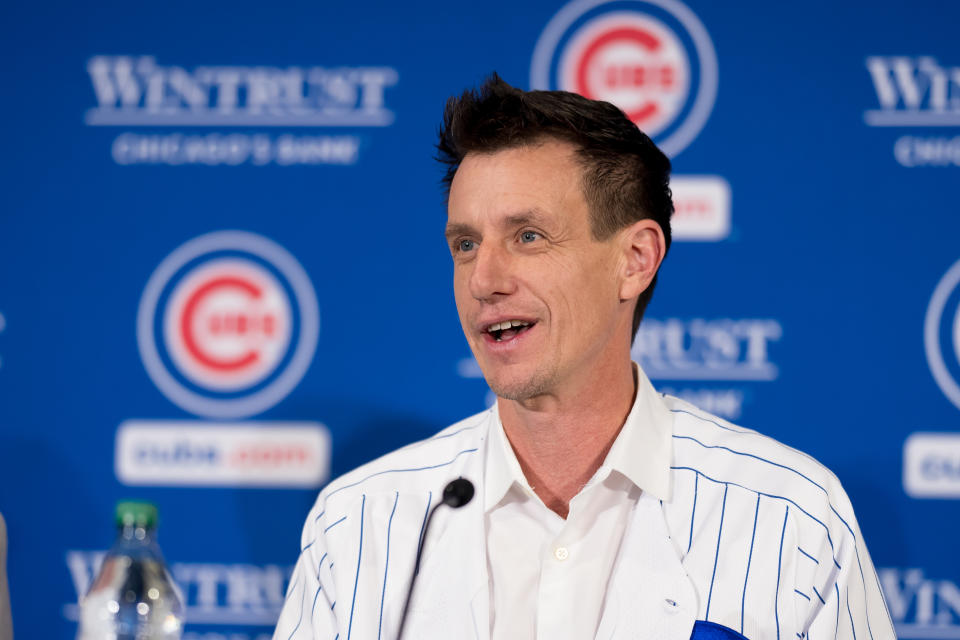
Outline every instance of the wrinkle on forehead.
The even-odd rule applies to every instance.
[[[565,212],[583,209],[590,213],[582,186],[582,171],[573,147],[565,142],[549,140],[540,144],[507,149],[491,153],[468,154],[453,180],[448,201],[448,219],[452,224],[478,222],[481,217],[501,227],[517,226],[525,223],[553,227],[558,224],[570,224]]]

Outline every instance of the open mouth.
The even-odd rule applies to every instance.
[[[524,332],[529,330],[535,323],[522,320],[507,320],[502,322],[492,324],[486,329],[486,333],[492,337],[497,342],[509,341]]]

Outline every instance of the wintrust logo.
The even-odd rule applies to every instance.
[[[281,610],[293,567],[267,564],[263,565],[190,562],[177,562],[170,565],[171,574],[184,594],[188,626],[215,625],[274,626]],[[73,603],[63,605],[64,617],[72,621],[78,620],[78,607],[75,603],[88,590],[102,563],[105,552],[72,550],[66,552],[66,564],[77,595]]]
[[[385,104],[385,89],[397,83],[398,73],[390,67],[357,67],[353,68],[238,66],[201,66],[191,69],[182,66],[160,65],[153,56],[97,56],[89,60],[87,68],[98,105],[86,112],[86,124],[96,126],[231,126],[258,127],[262,126],[309,127],[323,126],[380,127],[390,125],[395,117]]]
[[[960,67],[945,67],[939,64],[935,58],[928,56],[871,56],[865,60],[877,97],[880,108],[867,111],[864,116],[868,125],[876,126],[960,126]]]
[[[153,56],[101,55],[89,59],[87,69],[96,105],[85,112],[85,124],[96,127],[215,129],[197,132],[174,131],[169,133],[126,131],[115,137],[110,149],[116,164],[209,165],[352,165],[358,160],[362,139],[355,134],[271,134],[274,128],[373,128],[391,126],[395,117],[386,100],[387,90],[398,82],[398,72],[391,67],[249,66],[184,66],[159,64]],[[239,126],[248,131],[229,131]]]
[[[960,128],[960,67],[943,66],[933,56],[871,56],[866,59],[866,65],[877,99],[877,108],[864,111],[865,124],[874,127],[903,127],[927,130],[934,128]],[[899,137],[893,145],[894,158],[904,167],[939,166],[960,166],[960,135],[922,135],[918,133]]]
[[[687,320],[676,318],[660,320],[647,317],[641,324],[634,342],[632,354],[651,378],[675,381],[708,380],[719,381],[768,381],[777,379],[778,371],[770,356],[770,344],[782,338],[782,326],[774,319],[714,319],[696,318]]]
[[[772,346],[782,338],[783,328],[777,320],[769,318],[669,318],[663,319],[645,318],[640,326],[632,348],[632,356],[663,393],[679,397],[709,412],[734,421],[742,417],[744,401],[750,395],[744,384],[776,380],[780,372],[771,353]]]
[[[731,420],[740,419],[747,394],[742,384],[774,381],[780,374],[771,352],[772,346],[782,338],[783,328],[777,320],[769,318],[716,318],[666,319],[644,318],[633,343],[631,357],[657,385],[661,392],[681,398],[709,412]],[[483,373],[475,359],[471,357],[459,360],[456,364],[457,375],[466,380],[483,380]],[[497,397],[487,389],[484,404],[491,407]]]
[[[960,588],[955,582],[944,579],[930,579],[921,568],[883,568],[878,570],[878,575],[891,616],[895,624],[897,635],[901,640],[915,640],[960,638]]]

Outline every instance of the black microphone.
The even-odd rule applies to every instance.
[[[441,505],[446,505],[454,509],[459,508],[469,503],[473,497],[475,492],[472,482],[464,478],[457,478],[446,485],[443,491],[442,499],[433,507],[428,515],[419,543],[415,564],[401,618],[397,635],[397,640],[401,640],[416,580],[419,572],[424,544],[434,514]]]
[[[442,503],[454,508],[459,508],[470,502],[474,495],[474,487],[471,481],[464,478],[457,478],[446,485],[443,492]]]

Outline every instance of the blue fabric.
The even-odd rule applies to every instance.
[[[696,621],[691,636],[691,640],[747,640],[745,636],[729,628],[719,624],[707,621]]]

